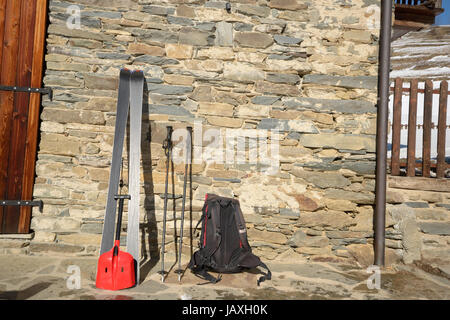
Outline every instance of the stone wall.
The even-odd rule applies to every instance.
[[[266,259],[354,259],[372,250],[373,236],[372,224],[375,177],[375,150],[379,0],[253,0],[231,1],[231,10],[227,13],[225,1],[185,0],[96,0],[62,1],[52,0],[50,4],[50,24],[48,30],[45,85],[54,88],[54,101],[43,100],[41,130],[34,197],[44,201],[44,212],[33,211],[32,225],[35,235],[28,249],[34,253],[51,251],[84,255],[98,255],[108,182],[114,130],[117,80],[120,68],[143,69],[146,79],[142,138],[141,214],[144,249],[156,251],[160,240],[163,202],[165,163],[162,145],[167,125],[173,125],[175,129],[200,124],[203,134],[212,128],[224,134],[230,129],[267,130],[269,145],[279,149],[279,171],[268,174],[252,163],[212,163],[205,161],[194,163],[192,170],[192,213],[188,212],[185,235],[190,235],[189,226],[197,222],[206,192],[239,198],[247,222],[249,239],[256,253]],[[184,164],[176,164],[174,168],[175,194],[181,194]],[[70,28],[75,20],[66,9],[75,3],[80,7],[82,29]],[[207,143],[194,130],[195,147],[206,149]],[[173,235],[173,206],[169,204],[169,233]],[[175,208],[179,217],[181,199],[177,199]],[[400,258],[393,248],[393,260]],[[168,251],[174,251],[169,242]]]
[[[404,263],[416,263],[430,271],[438,272],[450,279],[450,271],[448,267],[450,262],[450,181],[446,179],[440,179],[416,177],[392,177],[388,177],[387,191],[387,209],[388,219],[386,235],[386,246],[399,252]]]

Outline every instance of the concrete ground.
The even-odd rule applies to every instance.
[[[97,258],[89,257],[6,255],[0,255],[0,300],[100,300],[126,299],[141,300],[204,300],[208,299],[231,300],[299,300],[338,299],[357,300],[382,299],[421,299],[446,300],[450,299],[450,281],[446,275],[436,275],[425,271],[413,265],[408,266],[402,265],[380,269],[379,289],[376,288],[376,274],[354,265],[305,261],[297,264],[269,263],[272,273],[272,280],[266,281],[257,286],[256,281],[260,274],[257,270],[236,274],[224,274],[221,281],[216,284],[210,284],[196,277],[188,270],[184,274],[180,283],[173,271],[178,267],[166,261],[166,270],[172,268],[163,284],[157,272],[161,266],[148,262],[142,266],[141,284],[133,288],[117,291],[108,291],[97,289],[95,285]],[[79,289],[76,281],[71,281],[77,277],[76,269],[80,271]],[[368,279],[375,288],[368,288]]]

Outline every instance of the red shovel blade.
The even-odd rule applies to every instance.
[[[109,251],[102,254],[99,259],[98,264],[96,283],[96,287],[100,289],[111,290],[119,290],[131,287],[135,285],[135,264],[132,255],[126,252],[120,251],[119,245],[119,241],[115,241],[114,247]],[[116,254],[114,254],[114,250],[116,250]]]

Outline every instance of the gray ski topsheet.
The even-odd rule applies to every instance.
[[[108,251],[113,247],[116,215],[116,201],[114,197],[118,192],[119,181],[120,177],[120,171],[125,132],[128,116],[130,96],[130,78],[131,72],[126,69],[122,69],[120,72],[116,118],[111,167],[107,199],[104,221],[100,253],[102,254]]]
[[[136,282],[139,283],[139,266],[140,258],[139,243],[140,189],[140,167],[141,145],[141,131],[142,115],[143,93],[144,76],[142,71],[133,71],[131,75],[130,90],[130,140],[129,163],[129,193],[131,197],[129,201],[128,210],[127,248],[127,252],[131,254],[135,260],[136,264]]]

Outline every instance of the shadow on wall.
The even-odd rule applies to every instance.
[[[144,182],[144,190],[145,196],[144,200],[145,216],[144,223],[140,224],[141,242],[141,260],[144,264],[140,266],[140,281],[145,278],[150,271],[160,259],[160,253],[158,249],[158,234],[156,218],[152,168],[151,139],[151,127],[149,117],[143,117],[141,136],[141,145],[142,163]],[[142,111],[143,115],[149,115],[149,108],[148,85],[145,79],[144,84],[143,104]]]
[[[150,112],[147,80],[144,83],[143,108],[143,117],[141,139],[142,169],[143,167],[145,201],[144,199],[145,217],[144,222],[140,224],[141,244],[140,283],[144,280],[149,273],[161,259],[160,244],[158,241],[158,232],[156,214],[156,207],[152,169],[153,167],[151,146],[153,142],[160,144],[164,141],[152,141],[152,138],[159,135],[152,133],[152,126],[149,118]],[[174,170],[174,164],[171,158],[169,168],[169,177],[168,200],[172,200],[173,239],[168,239],[166,234],[166,245],[173,241],[175,250],[175,257],[178,257],[176,218],[176,209],[175,192],[176,176]],[[185,197],[189,197],[189,201],[186,205],[186,216],[189,220],[189,235],[184,235],[189,237],[190,256],[193,254],[193,236],[194,238],[192,223],[193,214],[192,209],[192,199],[193,195],[192,186],[192,166],[189,166],[188,179],[189,188]],[[176,259],[172,266],[165,272],[170,272],[178,262]],[[193,153],[191,144],[191,164]],[[130,130],[128,125],[127,130]],[[167,207],[170,208],[170,203]]]

